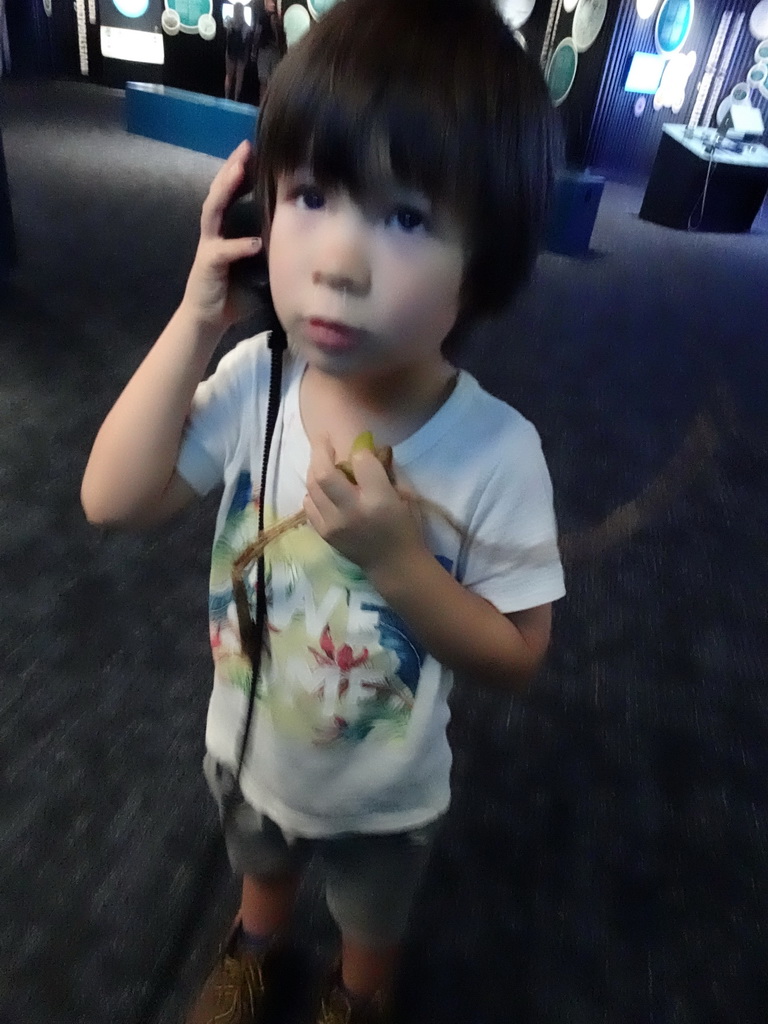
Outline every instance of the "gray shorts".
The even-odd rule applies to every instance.
[[[231,791],[234,782],[233,773],[206,753],[203,765],[205,777],[218,805],[220,818],[225,826],[225,839],[230,862],[234,872],[257,878],[273,878],[301,874],[312,856],[317,857],[323,872],[327,905],[332,916],[344,936],[367,946],[396,945],[405,933],[413,900],[427,865],[434,839],[441,823],[440,819],[408,832],[385,834],[347,834],[337,837],[315,839],[297,838],[289,842],[278,825],[245,802],[241,794],[225,825],[223,811],[224,796]]]
[[[275,69],[280,61],[281,55],[277,47],[269,46],[258,49],[256,58],[258,79],[262,85],[266,85]]]

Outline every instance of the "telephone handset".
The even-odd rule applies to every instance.
[[[250,237],[261,237],[261,212],[251,192],[235,198],[225,212],[222,221],[222,233],[225,238]],[[256,254],[237,261],[230,266],[230,279],[234,287],[255,291],[260,299],[271,303],[266,255],[263,249]]]

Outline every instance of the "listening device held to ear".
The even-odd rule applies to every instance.
[[[222,234],[225,238],[254,237],[261,237],[261,212],[252,194],[246,194],[235,199],[225,211],[222,220]],[[268,270],[266,254],[263,249],[254,255],[237,261],[230,266],[230,280],[235,287],[251,289],[258,293],[261,298],[269,298],[269,287]]]

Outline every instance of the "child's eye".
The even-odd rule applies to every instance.
[[[298,204],[309,210],[317,210],[322,208],[325,202],[325,198],[322,192],[316,186],[300,186],[294,190],[293,197]]]
[[[395,209],[388,217],[388,222],[402,231],[406,233],[411,234],[421,230],[427,230],[428,226],[427,221],[427,216],[421,211],[412,207],[400,206]]]

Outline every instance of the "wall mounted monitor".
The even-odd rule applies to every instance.
[[[662,55],[637,51],[632,55],[624,85],[625,92],[653,95],[658,90],[667,61]]]

